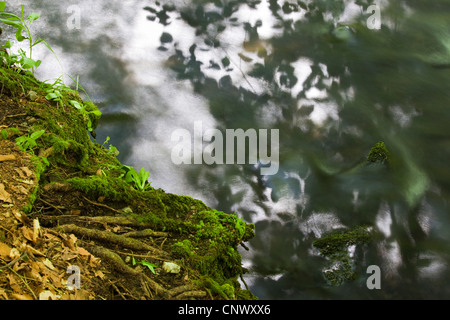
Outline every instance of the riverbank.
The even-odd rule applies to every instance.
[[[246,223],[235,215],[220,212],[208,207],[202,202],[187,196],[171,194],[151,186],[145,179],[145,170],[140,171],[120,163],[116,157],[118,150],[108,143],[98,144],[92,137],[101,114],[92,102],[82,100],[77,92],[63,85],[39,82],[31,73],[2,66],[0,70],[0,165],[0,299],[209,299],[257,299],[247,288],[242,288],[239,279],[246,286],[241,276],[247,271],[242,267],[238,246],[254,237],[254,226]]]

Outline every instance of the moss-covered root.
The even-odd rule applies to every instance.
[[[162,250],[153,247],[145,243],[135,239],[120,235],[118,235],[112,232],[99,230],[80,227],[73,224],[67,224],[59,227],[62,231],[69,233],[73,233],[77,235],[86,237],[110,243],[134,250],[147,251],[160,256],[162,258],[169,257],[169,254]]]
[[[141,286],[149,297],[153,299],[173,299],[177,300],[186,299],[194,299],[203,298],[207,295],[206,292],[201,290],[193,285],[184,285],[178,286],[169,290],[164,288],[159,284],[138,270],[132,268],[127,265],[118,254],[106,248],[96,245],[92,245],[86,247],[91,253],[110,264],[116,270],[122,274],[136,277],[141,281]]]

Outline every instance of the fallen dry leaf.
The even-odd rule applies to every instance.
[[[66,248],[62,251],[61,256],[61,258],[66,261],[69,261],[74,259],[78,257],[77,253],[67,248]]]
[[[46,291],[42,291],[39,295],[39,300],[59,300],[60,296],[59,296],[48,290],[44,290]]]
[[[38,219],[34,219],[33,222],[33,234],[34,242],[36,241],[39,236],[41,232],[40,224]]]
[[[32,230],[29,228],[25,226],[24,226],[21,228],[23,236],[28,240],[34,242],[35,242],[34,234]]]
[[[11,295],[17,300],[33,300],[33,297],[29,295],[25,294],[21,294],[13,293]]]
[[[0,162],[5,161],[17,160],[16,159],[16,157],[15,156],[11,154],[12,155],[0,155]]]
[[[4,259],[8,257],[9,257],[11,249],[8,245],[2,242],[0,242],[0,256],[3,260]]]
[[[8,203],[12,203],[11,196],[5,189],[5,187],[1,182],[0,185],[0,201],[6,202]]]
[[[79,254],[83,256],[88,256],[92,254],[85,249],[80,247],[78,247],[77,250],[78,254]]]
[[[6,276],[9,281],[10,288],[17,292],[21,292],[20,286],[18,284],[16,280],[14,275],[11,273],[10,273]]]
[[[89,265],[92,267],[96,267],[100,265],[101,261],[101,259],[93,256],[94,255],[91,255],[89,261]]]
[[[12,211],[17,220],[18,220],[24,224],[25,225],[29,225],[31,222],[29,218],[25,215],[20,212],[19,211],[18,209],[14,208],[13,207]]]
[[[70,249],[75,251],[76,250],[75,243],[77,240],[76,236],[72,234],[70,234],[69,238],[64,241],[64,244]]]
[[[20,185],[17,185],[12,187],[15,190],[12,190],[16,193],[25,194],[23,195],[28,195],[29,193],[29,192],[24,186]]]
[[[2,299],[8,300],[8,297],[6,291],[4,289],[0,288],[0,296],[4,298]]]
[[[39,251],[33,247],[29,245],[27,245],[25,249],[31,253],[36,256],[36,255],[39,256],[45,256],[45,254],[40,251]]]
[[[27,167],[20,167],[21,170],[22,168],[22,171],[27,175],[25,176],[29,177],[33,175],[33,171],[32,171]]]
[[[13,248],[11,249],[9,254],[10,258],[15,259],[19,257],[20,257],[20,253],[18,249],[17,248]]]
[[[38,281],[42,282],[42,278],[40,274],[40,270],[39,266],[36,262],[32,261],[30,262],[29,263],[29,267],[27,271],[28,277],[32,278]]]
[[[52,263],[49,259],[46,259],[42,261],[43,264],[51,270],[55,270],[55,268]]]
[[[102,271],[98,270],[95,270],[94,273],[95,276],[98,277],[103,280],[105,276],[105,275]]]

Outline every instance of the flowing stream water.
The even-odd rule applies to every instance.
[[[152,186],[174,193],[192,196],[221,211],[233,213],[256,226],[256,236],[242,253],[245,266],[250,270],[245,279],[252,291],[261,299],[367,299],[450,298],[449,248],[450,232],[450,165],[450,1],[328,1],[220,0],[159,2],[150,0],[90,1],[8,0],[7,10],[17,12],[21,3],[25,4],[26,13],[37,12],[42,16],[34,24],[36,34],[48,40],[60,62],[43,46],[34,50],[34,55],[43,61],[36,74],[42,80],[57,78],[64,72],[64,82],[71,84],[69,76],[76,77],[103,114],[97,133],[97,142],[103,143],[109,135],[111,143],[119,149],[122,163],[150,171]],[[274,175],[260,175],[261,164],[175,164],[171,156],[175,144],[170,135],[182,128],[198,140],[194,130],[200,121],[203,129],[216,129],[225,135],[226,129],[279,129],[278,170]],[[320,255],[312,242],[334,230],[353,228],[360,225],[368,225],[375,234],[369,244],[349,247],[348,259],[357,278],[332,285],[324,276],[324,271],[339,267]],[[393,165],[389,172],[381,168],[350,170],[364,159],[377,141],[384,141],[392,156]],[[380,289],[367,288],[368,268],[371,264],[380,267]]]

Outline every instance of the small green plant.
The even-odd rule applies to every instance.
[[[62,108],[63,104],[62,98],[63,96],[61,92],[61,91],[55,88],[51,88],[46,90],[47,95],[44,97],[48,100],[52,100],[57,102]]]
[[[34,131],[31,135],[25,136],[23,136],[16,138],[16,143],[20,148],[23,152],[24,151],[30,150],[37,146],[36,140],[42,136],[45,132],[45,130]]]
[[[152,273],[155,274],[155,272],[154,268],[158,266],[147,261],[143,260],[139,262],[136,261],[134,257],[132,259],[132,265],[135,266],[136,264],[140,264],[149,268]]]
[[[105,144],[109,144],[108,149],[108,154],[115,156],[119,155],[119,152],[117,148],[111,144],[109,142],[111,137],[107,136],[105,141],[102,146],[106,148]]]
[[[122,168],[125,172],[121,177],[125,176],[125,181],[128,183],[133,183],[135,188],[135,189],[139,190],[144,191],[151,187],[149,182],[148,181],[149,175],[150,175],[148,171],[145,171],[144,167],[143,169],[142,167],[139,173],[133,168],[133,167],[124,165]]]
[[[101,116],[101,112],[97,109],[90,111],[88,110],[86,105],[84,104],[82,104],[75,100],[69,100],[70,104],[80,111],[81,114],[86,118],[88,122],[87,127],[88,125],[88,129],[91,133],[94,129],[94,127],[90,116],[91,114],[97,117],[99,117]]]
[[[32,13],[25,18],[24,11],[24,5],[21,6],[21,15],[19,16],[12,13],[4,12],[6,4],[4,1],[0,1],[0,21],[7,25],[17,28],[15,37],[18,43],[28,39],[29,45],[29,51],[28,56],[23,49],[19,49],[17,54],[7,54],[7,52],[2,51],[2,55],[6,62],[9,66],[19,64],[20,68],[26,70],[30,69],[34,73],[37,67],[41,64],[41,60],[34,60],[32,56],[33,48],[42,42],[54,55],[54,52],[48,43],[45,39],[34,39],[31,30],[31,24],[41,16],[37,13]],[[14,43],[13,41],[8,40],[3,47],[5,49],[11,49]],[[26,35],[22,35],[24,31]]]

